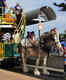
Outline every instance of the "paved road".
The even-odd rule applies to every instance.
[[[51,72],[52,75],[48,76],[46,75],[42,75],[38,77],[32,76],[30,75],[32,74],[27,75],[25,74],[13,72],[1,69],[0,70],[0,79],[3,80],[64,80],[64,77],[61,77],[62,74],[59,75],[61,76],[56,76],[60,73]]]
[[[52,65],[50,65],[50,67],[47,67],[48,70],[50,71],[50,75],[48,76],[48,75],[44,75],[41,73],[41,75],[39,77],[34,76],[33,73],[31,72],[25,74],[19,71],[21,71],[20,67],[19,68],[17,67],[13,69],[11,66],[11,70],[9,69],[9,71],[8,71],[8,68],[6,67],[6,65],[4,66],[6,70],[0,69],[0,78],[1,80],[64,80],[64,75],[63,72],[65,71],[63,70],[63,59],[61,59],[61,57],[57,58],[54,57],[55,59],[52,59],[53,57],[52,56],[49,63],[51,64],[50,62],[52,62]],[[35,67],[31,65],[26,66],[29,67],[30,71]],[[60,60],[60,62],[62,62],[62,63],[59,64],[57,59],[59,59]],[[53,67],[57,67],[55,70],[54,68],[51,68],[51,66]],[[39,69],[41,69],[41,67],[38,67]],[[55,60],[52,62],[51,60]],[[58,68],[59,66],[61,66],[60,68]],[[61,70],[60,68],[62,68]],[[54,63],[56,63],[54,64]],[[57,60],[57,61],[56,60]],[[62,65],[61,65],[62,64]],[[3,67],[3,66],[2,66]],[[30,69],[31,68],[31,69]],[[58,68],[58,69],[57,68]],[[7,70],[7,71],[6,70]],[[12,72],[13,71],[13,72]],[[19,73],[18,73],[19,72]]]
[[[4,70],[1,69],[0,72],[0,80],[41,80],[43,79],[36,78],[22,74],[17,73]]]
[[[63,70],[58,71],[60,70],[56,69],[55,71],[53,68],[46,68],[49,70],[50,74],[49,76],[47,75],[43,75],[42,72],[40,76],[38,76],[38,77],[33,75],[32,70],[33,68],[30,67],[35,67],[33,66],[27,66],[32,69],[30,69],[30,72],[26,73],[27,74],[20,72],[21,71],[20,67],[17,67],[13,69],[14,68],[8,69],[0,69],[0,79],[3,80],[64,80],[64,75],[63,77],[64,73],[63,75]]]

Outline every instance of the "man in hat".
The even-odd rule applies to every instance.
[[[15,7],[16,21],[17,25],[18,25],[22,16],[22,11],[23,11],[19,3],[17,3]]]

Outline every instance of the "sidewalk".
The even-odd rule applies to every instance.
[[[0,69],[0,80],[41,80],[43,79],[36,78],[22,74],[17,73],[4,70]]]

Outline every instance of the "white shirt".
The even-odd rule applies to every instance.
[[[16,43],[20,43],[21,39],[20,35],[21,34],[17,33],[13,35],[14,42]]]

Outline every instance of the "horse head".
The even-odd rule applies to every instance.
[[[40,40],[40,45],[41,49],[48,51],[50,51],[53,45],[54,47],[55,45],[55,37],[54,39],[55,33],[47,32],[45,32],[45,33],[41,35]]]

